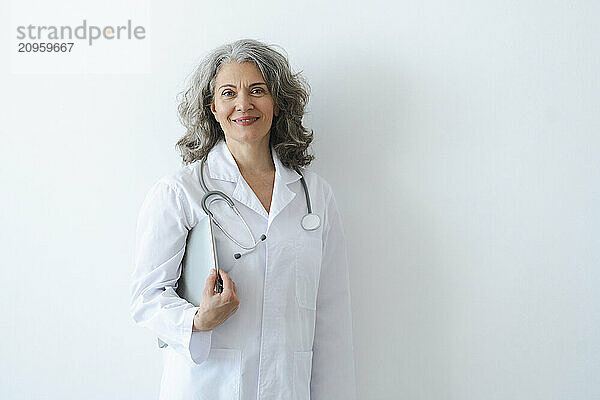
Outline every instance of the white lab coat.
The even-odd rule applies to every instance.
[[[231,197],[257,239],[265,232],[267,238],[258,248],[236,260],[232,255],[241,250],[215,226],[215,236],[220,267],[228,273],[236,285],[240,304],[237,312],[211,332],[192,332],[193,318],[198,308],[178,296],[176,291],[188,231],[200,220],[207,217],[200,204],[203,194],[199,181],[200,161],[194,162],[159,180],[151,189],[141,207],[137,227],[135,262],[131,288],[131,315],[135,322],[148,328],[169,346],[163,349],[164,367],[160,389],[160,400],[220,399],[349,400],[355,399],[355,386],[350,299],[345,239],[340,217],[330,185],[313,172],[305,171],[313,212],[321,217],[321,225],[316,231],[305,231],[299,223],[308,210],[299,173],[283,166],[273,149],[272,154],[276,170],[272,200],[268,214],[241,174],[225,141],[220,141],[209,153],[205,167],[205,178],[209,190],[221,190]],[[249,244],[250,238],[242,223],[224,202],[215,202],[211,207],[217,219],[240,243]]]

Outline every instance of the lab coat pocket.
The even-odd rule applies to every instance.
[[[312,359],[313,351],[307,351],[305,352],[294,352],[294,361],[293,384],[294,400],[310,400],[310,386],[312,363]]]
[[[299,306],[307,309],[316,310],[316,304],[322,252],[322,242],[320,238],[312,237],[303,237],[296,240],[295,248],[296,258],[295,263],[296,299]]]
[[[207,360],[199,364],[192,366],[193,370],[191,378],[189,382],[190,388],[197,387],[198,391],[195,398],[202,399],[215,399],[238,400],[240,396],[241,356],[241,350],[237,349],[211,349]]]

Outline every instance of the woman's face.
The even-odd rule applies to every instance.
[[[269,133],[274,115],[278,115],[278,110],[270,93],[261,72],[255,64],[249,62],[239,63],[235,62],[223,65],[216,76],[215,85],[214,101],[211,105],[211,110],[224,132],[227,141],[233,140],[246,143],[269,143]]]

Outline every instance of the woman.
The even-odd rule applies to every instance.
[[[306,152],[313,137],[301,124],[309,94],[300,74],[293,74],[285,56],[263,43],[253,40],[240,40],[215,49],[202,61],[180,103],[179,115],[188,132],[178,143],[185,165],[176,173],[163,177],[152,187],[141,208],[137,229],[135,270],[132,279],[131,315],[139,325],[149,327],[165,344],[160,399],[351,399],[355,397],[349,286],[345,242],[340,217],[330,185],[322,177],[304,168],[315,158]],[[214,232],[223,291],[219,293],[214,290],[217,277],[213,270],[204,283],[201,305],[195,306],[176,294],[188,231],[208,217],[200,203],[205,192],[199,182],[202,164],[207,190],[220,190],[231,197],[254,237],[267,236],[251,251],[244,251],[218,228]],[[214,217],[232,237],[243,245],[250,246],[248,232],[240,220],[223,201],[210,205]],[[307,185],[312,210],[320,222],[316,229],[305,230],[301,223],[308,206],[301,177]]]

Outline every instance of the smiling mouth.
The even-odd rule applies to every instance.
[[[256,117],[252,118],[246,118],[233,120],[236,124],[240,125],[245,126],[249,125],[253,123],[259,119],[259,117]]]

